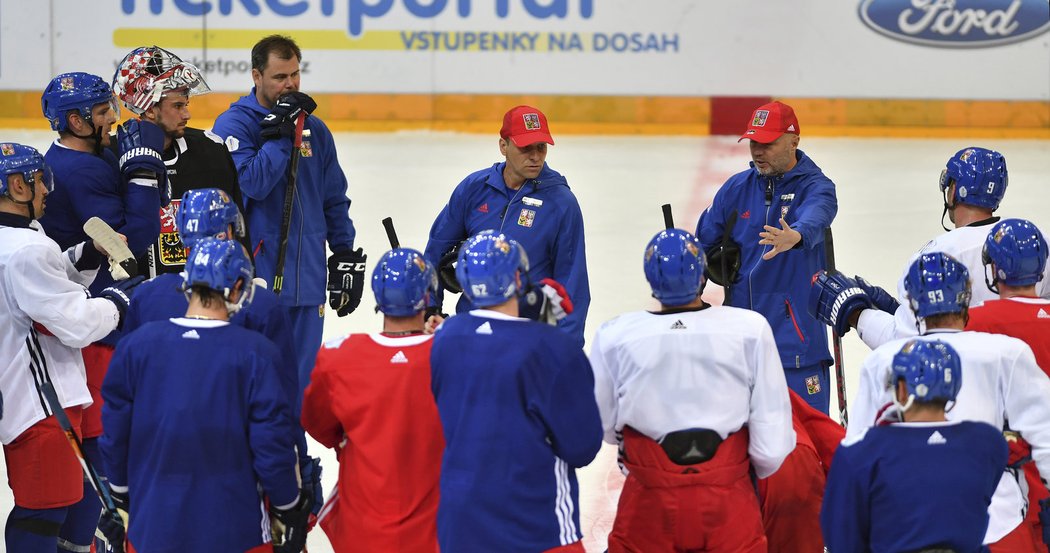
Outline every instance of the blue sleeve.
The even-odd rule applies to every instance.
[[[448,202],[437,216],[431,228],[427,245],[424,252],[424,257],[438,270],[441,257],[453,247],[467,238],[467,233],[463,207],[468,187],[469,176],[459,184],[453,192]],[[442,306],[444,289],[443,284],[439,281],[438,291],[429,301],[430,306]]]
[[[101,416],[104,431],[99,441],[99,447],[103,462],[105,473],[113,485],[124,487],[128,486],[128,459],[134,391],[132,387],[130,375],[131,367],[130,355],[127,347],[133,335],[129,335],[119,342],[111,359],[101,390],[103,401]]]
[[[726,222],[726,216],[722,209],[725,202],[732,179],[724,184],[716,193],[711,205],[701,213],[694,235],[699,239],[705,252],[714,246],[720,244],[722,240]]]
[[[830,226],[837,213],[837,198],[834,184],[828,179],[822,175],[809,186],[808,194],[796,210],[797,218],[792,228],[802,235],[802,248],[813,249],[823,244],[824,234],[824,229]]]
[[[567,198],[571,203],[566,210],[566,214],[554,245],[554,257],[552,267],[553,278],[564,286],[573,304],[573,313],[569,315],[559,322],[559,327],[570,335],[581,349],[584,345],[584,334],[586,318],[591,300],[586,260],[584,227],[582,214],[577,199],[570,193]]]
[[[312,118],[311,129],[316,135],[319,130],[323,131],[324,148],[321,153],[324,158],[323,178],[324,204],[324,209],[327,231],[327,240],[331,251],[344,251],[353,249],[356,232],[349,214],[350,200],[347,193],[348,189],[348,183],[345,174],[338,161],[336,145],[330,132],[324,124],[318,118]]]
[[[582,350],[569,341],[560,331],[548,334],[551,345],[549,357],[542,361],[558,368],[553,371],[554,379],[548,382],[548,389],[542,391],[541,400],[535,407],[548,429],[549,437],[554,453],[571,467],[578,468],[588,465],[598,453],[602,443],[603,429],[594,393],[594,377],[590,364]]]
[[[254,114],[242,109],[232,108],[218,117],[213,128],[214,133],[225,139],[237,171],[239,185],[244,196],[254,200],[261,200],[269,195],[275,186],[285,179],[293,146],[291,138],[280,138],[264,141],[260,135],[259,123],[251,118]]]
[[[85,222],[93,216],[98,216],[116,231],[126,236],[129,248],[135,256],[143,254],[160,235],[160,198],[158,188],[140,185],[129,182],[116,183],[112,182],[112,176],[95,170],[85,170],[78,173],[76,200],[71,202],[78,221]]]
[[[271,360],[281,357],[271,343],[265,352],[255,354],[251,376],[252,380],[249,384],[248,419],[249,442],[253,453],[253,467],[263,488],[274,505],[285,505],[294,502],[299,492],[296,458],[293,448],[293,429],[290,409],[277,375],[277,369]]]
[[[870,475],[862,474],[859,468],[853,466],[852,452],[840,445],[837,451],[827,478],[824,497],[820,515],[822,532],[827,550],[837,553],[867,553],[870,533],[870,508],[869,487]]]

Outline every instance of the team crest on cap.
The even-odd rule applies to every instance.
[[[526,131],[540,130],[541,126],[539,117],[537,113],[527,113],[522,115],[522,116]]]
[[[695,244],[689,241],[685,241],[685,246],[688,252],[695,257],[700,257],[700,252],[698,248],[697,248]]]
[[[974,150],[972,149],[966,149],[959,157],[959,159],[964,162],[967,161],[970,156],[974,154]]]
[[[418,257],[414,257],[413,262],[421,272],[426,272],[426,266],[425,262],[422,258]]]
[[[510,244],[505,240],[497,240],[495,243],[495,247],[499,249],[502,253],[507,254],[510,252],[511,248]]]
[[[60,86],[62,90],[66,91],[74,89],[74,80],[72,76],[63,77],[60,82]]]
[[[648,262],[652,257],[655,253],[655,249],[656,249],[655,245],[653,245],[648,248],[645,253],[645,261]]]
[[[15,154],[13,144],[9,143],[0,144],[0,152],[5,156],[10,156]]]
[[[761,127],[765,125],[769,114],[769,110],[757,110],[754,115],[752,126]]]
[[[526,227],[532,227],[534,222],[536,212],[534,210],[526,209],[522,209],[518,221],[518,225]]]

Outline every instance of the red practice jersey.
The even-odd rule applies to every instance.
[[[1030,346],[1041,369],[1050,377],[1050,300],[1031,297],[1013,297],[1007,299],[991,300],[970,309],[967,330],[1007,335],[1021,340]]]
[[[317,362],[303,400],[302,423],[305,430],[324,446],[337,449],[340,463],[337,490],[321,514],[321,524],[336,551],[387,551],[432,553],[437,550],[436,526],[441,458],[445,443],[431,387],[430,356],[432,341],[429,335],[395,337],[379,334],[354,334],[325,344],[318,353]]]

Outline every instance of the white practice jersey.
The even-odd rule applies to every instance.
[[[1031,444],[1033,458],[1041,474],[1050,474],[1050,381],[1037,364],[1029,346],[1020,340],[1003,335],[953,330],[935,330],[916,339],[942,341],[951,345],[959,355],[962,367],[962,384],[955,404],[947,414],[948,421],[963,420],[984,422],[1002,430],[1009,421],[1009,428],[1018,432]],[[892,359],[909,339],[901,339],[886,343],[868,355],[861,368],[860,381],[856,396],[850,406],[847,440],[860,435],[893,408],[890,381]],[[985,543],[998,541],[1022,522],[1027,500],[1014,472],[1007,470],[1004,474],[989,507],[990,521]]]
[[[628,313],[607,322],[595,333],[590,358],[595,377],[596,397],[602,420],[605,441],[616,444],[618,434],[626,425],[656,441],[670,432],[701,427],[717,432],[723,439],[745,426],[749,429],[749,455],[759,477],[764,478],[776,471],[795,445],[789,396],[782,366],[769,324],[759,313],[743,309],[713,306],[702,310],[656,314],[644,311]]]
[[[916,253],[910,257],[898,282],[898,298],[900,305],[893,316],[876,308],[862,311],[857,326],[859,336],[868,346],[874,349],[891,340],[915,336],[919,334],[914,313],[908,304],[904,283],[904,279],[913,262],[922,254],[934,252],[946,253],[961,262],[970,273],[972,294],[969,305],[973,307],[992,299],[998,299],[998,295],[989,290],[984,279],[985,272],[982,256],[983,247],[988,234],[996,221],[986,224],[956,228],[932,240]],[[1048,264],[1043,280],[1037,284],[1037,291],[1041,297],[1050,297],[1050,264]]]
[[[105,336],[115,329],[119,321],[119,312],[113,303],[105,299],[90,299],[85,287],[94,278],[96,270],[79,272],[74,265],[86,244],[74,246],[65,252],[41,230],[34,220],[29,228],[0,226],[0,366],[0,387],[4,400],[4,412],[0,424],[0,442],[10,443],[29,427],[51,414],[51,410],[37,388],[37,382],[51,381],[63,406],[90,405],[91,399],[87,387],[81,348]]]

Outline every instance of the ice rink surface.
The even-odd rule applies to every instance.
[[[749,148],[732,137],[560,136],[554,124],[556,146],[549,148],[548,165],[565,175],[581,206],[585,220],[592,301],[586,333],[590,338],[601,323],[621,313],[654,307],[641,267],[643,246],[663,225],[660,204],[672,203],[676,226],[693,231],[699,215],[728,176],[747,167]],[[909,256],[942,230],[939,221],[943,202],[936,182],[948,158],[961,148],[974,145],[995,149],[1006,155],[1011,180],[998,216],[1029,218],[1045,231],[1050,231],[1050,141],[1022,141],[989,139],[900,139],[810,138],[803,135],[800,146],[837,185],[839,209],[834,225],[837,267],[848,275],[858,274],[894,292]],[[495,135],[407,132],[383,134],[335,133],[340,161],[350,181],[351,213],[357,232],[357,245],[363,246],[372,262],[389,248],[380,219],[393,216],[402,245],[423,249],[431,223],[457,183],[469,173],[501,160]],[[582,529],[588,552],[602,552],[612,523],[622,478],[615,464],[615,449],[607,444],[593,463],[580,471]],[[352,332],[379,332],[382,321],[367,290],[359,310],[344,319],[330,313],[325,320],[325,339]],[[848,391],[856,390],[857,371],[868,349],[852,332],[843,339]],[[45,150],[54,136],[51,132],[6,130],[0,136],[3,141],[23,142]],[[333,454],[312,443],[312,454],[323,458],[325,490],[333,487],[338,467]],[[310,535],[309,552],[318,553],[333,551],[320,530]],[[12,505],[11,491],[4,485],[0,489],[0,512],[5,518]],[[720,289],[711,285],[703,297],[720,304]],[[454,309],[453,299],[446,299],[446,311]],[[838,412],[832,391],[833,412]]]

